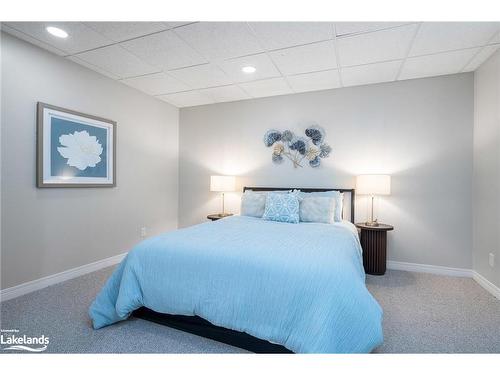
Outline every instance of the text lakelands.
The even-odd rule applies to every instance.
[[[9,336],[2,334],[0,337],[0,344],[7,345],[34,345],[32,344],[41,345],[49,345],[49,338],[44,335],[37,337],[32,337],[24,335],[20,336],[10,335]]]

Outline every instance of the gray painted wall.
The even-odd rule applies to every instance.
[[[474,143],[474,184],[473,195],[474,219],[473,242],[473,269],[500,288],[500,200],[499,196],[500,190],[500,51],[495,54],[475,72],[475,104]],[[488,263],[489,252],[495,254],[495,268],[490,267]]]
[[[8,35],[2,34],[1,46],[2,156],[2,242],[1,288],[6,288],[125,252],[140,240],[140,227],[146,226],[150,235],[177,228],[178,166],[178,110],[167,104]],[[37,100],[117,121],[117,188],[41,189],[35,188],[35,110]]]
[[[2,223],[2,289],[121,253],[140,240],[140,227],[147,226],[149,236],[176,228],[178,216],[180,227],[204,221],[207,214],[220,211],[220,196],[208,191],[210,174],[234,174],[239,176],[239,185],[326,187],[354,187],[354,175],[364,173],[390,173],[393,177],[393,195],[379,199],[376,209],[380,221],[394,224],[397,229],[389,234],[389,258],[393,260],[467,268],[472,267],[472,183],[473,75],[466,74],[324,91],[183,109],[179,111],[169,105],[10,36],[2,34],[2,153]],[[42,101],[118,121],[118,186],[114,189],[36,189],[35,184],[35,104]],[[299,132],[313,121],[327,129],[327,140],[333,147],[332,157],[324,160],[321,169],[305,168],[294,171],[290,164],[278,166],[271,164],[271,150],[264,147],[261,137],[268,128],[290,129]],[[485,140],[496,133],[495,147],[498,152],[498,128],[490,129],[494,108],[488,98],[495,89],[498,104],[498,87],[492,84],[499,75],[486,65],[478,71],[476,93],[478,97],[474,150],[477,182],[475,189],[488,189],[494,179],[498,182],[498,170],[488,164],[494,148],[490,147],[484,156],[480,140],[483,131]],[[498,248],[498,231],[482,225],[497,217],[483,199],[474,214],[483,219],[474,226],[475,268],[492,281],[499,272],[484,267],[487,260],[478,249],[490,252],[490,243],[482,244],[484,234]],[[367,219],[368,199],[358,196],[356,210],[358,222]],[[238,213],[240,193],[227,196],[228,209]],[[496,195],[491,194],[487,201],[499,203]]]
[[[392,175],[392,195],[378,200],[378,214],[380,221],[395,225],[395,231],[389,234],[388,256],[391,260],[465,268],[472,268],[472,183],[473,74],[464,74],[316,92],[180,109],[179,200],[179,226],[186,226],[204,221],[207,214],[220,211],[220,196],[209,192],[209,175],[214,174],[233,174],[239,176],[240,185],[323,187],[354,187],[355,175],[365,173],[387,173]],[[271,150],[265,148],[262,141],[265,131],[271,128],[290,128],[298,133],[310,122],[316,122],[327,130],[327,140],[333,147],[332,157],[324,160],[320,169],[306,168],[294,170],[289,163],[277,166],[271,163]],[[368,199],[359,197],[356,212],[358,221],[365,221]],[[226,202],[229,209],[236,213],[239,209],[239,193],[228,194]]]

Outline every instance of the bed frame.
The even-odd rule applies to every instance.
[[[281,345],[275,344],[268,341],[257,338],[246,333],[237,331],[214,325],[198,316],[188,316],[159,313],[144,307],[142,307],[133,312],[133,316],[166,326],[207,338],[256,353],[276,353],[291,354],[293,352]],[[355,189],[319,188],[281,188],[259,187],[244,187],[243,191],[249,190],[256,191],[270,191],[274,190],[283,191],[296,189],[305,192],[315,192],[338,191],[344,193],[349,193],[350,206],[350,221],[354,224],[354,209]]]

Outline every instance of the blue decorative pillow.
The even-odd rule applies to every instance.
[[[273,193],[268,193],[266,200],[265,211],[263,217],[264,219],[269,220],[282,222],[295,223],[299,223],[299,200],[296,194],[292,193],[287,194]]]

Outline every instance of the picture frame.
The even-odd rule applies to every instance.
[[[116,187],[116,122],[111,120],[44,103],[37,102],[37,175],[36,179],[38,188],[105,187]]]

